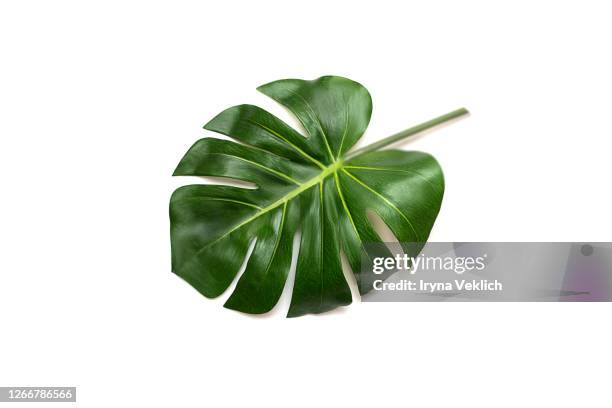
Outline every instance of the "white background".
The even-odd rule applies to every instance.
[[[461,106],[469,108],[473,115],[402,146],[434,153],[445,171],[447,189],[432,241],[611,241],[612,226],[610,184],[612,61],[610,56],[611,12],[604,1],[422,2],[282,2],[28,1],[3,1],[0,10],[0,172],[2,179],[0,210],[0,385],[77,385],[79,407],[131,406],[227,407],[432,406],[603,406],[609,403],[611,304],[357,304],[327,315],[285,319],[286,301],[270,317],[250,317],[221,308],[226,296],[208,301],[170,272],[168,201],[173,189],[192,180],[169,177],[189,145],[208,134],[200,127],[224,108],[241,103],[255,103],[291,122],[285,111],[254,90],[260,84],[287,77],[311,79],[328,74],[344,75],[364,84],[372,94],[375,113],[363,142],[373,141]]]

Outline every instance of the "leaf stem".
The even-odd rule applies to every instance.
[[[377,150],[383,147],[414,135],[426,130],[444,123],[462,116],[468,114],[468,110],[464,108],[461,108],[448,113],[423,123],[400,132],[390,136],[372,144],[362,147],[346,154],[345,161],[358,155]]]

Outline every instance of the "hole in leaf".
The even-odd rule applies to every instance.
[[[255,190],[259,188],[257,184],[247,181],[232,178],[224,177],[219,177],[208,176],[204,177],[198,177],[202,180],[208,182],[205,184],[220,185],[229,186],[242,188],[246,189]]]

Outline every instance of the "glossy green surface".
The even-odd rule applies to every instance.
[[[205,129],[229,136],[240,143],[205,137],[194,144],[179,163],[173,175],[216,176],[247,181],[256,184],[256,189],[214,185],[190,185],[179,188],[173,193],[170,204],[172,259],[172,270],[206,297],[216,297],[223,293],[233,281],[244,262],[252,241],[254,246],[243,273],[224,307],[248,313],[264,313],[273,308],[282,293],[290,267],[293,250],[299,251],[289,317],[324,312],[351,303],[351,293],[342,271],[340,253],[344,254],[358,280],[362,256],[368,257],[363,248],[364,243],[381,241],[365,214],[370,211],[378,215],[401,242],[426,242],[440,207],[444,190],[443,173],[434,158],[425,153],[394,150],[364,152],[344,161],[343,157],[364,133],[372,112],[371,96],[363,86],[345,78],[329,76],[310,81],[293,79],[276,81],[259,87],[260,91],[287,107],[299,120],[306,131],[305,137],[271,114],[253,105],[235,106],[222,112],[205,125]],[[299,248],[293,248],[293,240],[298,229],[301,233]]]

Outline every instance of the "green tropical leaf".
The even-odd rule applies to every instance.
[[[257,89],[282,104],[296,116],[307,132],[304,136],[273,115],[256,106],[242,105],[227,109],[211,120],[204,128],[230,137],[238,142],[209,138],[198,140],[184,156],[173,174],[183,176],[215,176],[247,181],[256,185],[256,189],[217,185],[190,185],[178,188],[173,194],[170,202],[172,270],[206,297],[216,297],[223,293],[234,280],[254,242],[246,267],[224,307],[248,313],[265,313],[273,308],[283,291],[291,264],[294,235],[301,230],[301,237],[289,317],[324,312],[351,303],[351,293],[342,270],[340,257],[343,252],[358,281],[362,257],[371,257],[363,243],[382,242],[368,218],[368,212],[374,213],[384,221],[400,242],[426,242],[439,210],[444,192],[443,172],[433,157],[425,153],[394,150],[375,151],[380,147],[465,113],[463,109],[451,113],[352,153],[347,153],[363,134],[370,120],[372,105],[370,94],[361,84],[342,77],[328,76],[311,81],[294,79],[280,80],[262,86]],[[361,291],[366,291],[369,285],[359,285]]]

